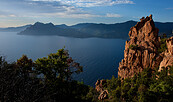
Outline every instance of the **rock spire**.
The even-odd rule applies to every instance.
[[[161,60],[162,62],[163,56],[159,54],[158,55],[159,42],[158,33],[159,31],[155,26],[154,22],[152,18],[152,15],[148,16],[150,17],[142,17],[138,23],[133,27],[131,28],[129,32],[129,36],[130,40],[126,42],[124,53],[124,59],[119,63],[119,67],[118,76],[124,79],[129,77],[130,78],[134,76],[134,74],[141,72],[145,68],[154,68],[159,67]]]

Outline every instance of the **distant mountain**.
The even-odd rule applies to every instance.
[[[128,38],[128,33],[131,27],[135,25],[137,23],[134,21],[128,21],[123,23],[109,24],[99,24],[89,23],[83,24],[79,24],[72,26],[71,27],[79,31],[90,35],[95,37],[108,38],[126,38],[124,39]]]
[[[85,28],[89,26],[94,25],[94,23],[81,23],[74,25],[70,26],[71,28],[80,29],[81,28]]]
[[[39,35],[55,35],[57,32],[57,27],[53,25],[55,24],[49,23],[45,24],[38,22],[35,23],[35,24],[27,28],[23,31],[20,32],[20,34],[32,35],[30,34],[34,35],[36,34]]]
[[[172,34],[173,28],[173,22],[169,22],[163,23],[159,22],[155,22],[155,26],[159,29],[159,33],[160,35],[164,33],[168,35]]]
[[[68,28],[70,27],[65,24],[60,24],[62,25],[56,25],[56,27],[62,28],[65,29],[63,28]]]
[[[61,36],[76,37],[80,38],[91,37],[108,38],[117,38],[128,39],[128,33],[131,27],[137,24],[137,22],[135,21],[127,21],[127,22],[111,24],[105,24],[87,23],[81,23],[74,25],[70,26],[64,25],[66,24],[59,25],[55,25],[51,23],[44,24],[44,23],[37,22],[33,25],[31,25],[23,26],[23,31],[21,30],[22,28],[19,30],[20,27],[13,28],[13,30],[9,28],[6,28],[6,30],[8,29],[12,31],[16,30],[20,31],[19,33],[19,34],[26,35],[56,35]],[[169,22],[163,23],[159,22],[155,22],[155,25],[158,29],[159,27],[159,33],[160,35],[164,33],[168,34],[168,35],[172,34],[173,26],[173,22]],[[1,32],[1,28],[0,30]]]
[[[76,37],[81,37],[79,38],[87,37],[91,37],[86,34],[80,32],[76,30],[64,25],[60,25],[56,26],[54,24],[50,23],[44,24],[45,23],[36,22],[35,24],[27,28],[25,29],[27,30],[22,31],[19,33],[17,34],[24,35],[56,35],[61,36]]]
[[[71,26],[68,26],[64,24],[62,25],[54,25],[51,23],[45,24],[38,22],[33,25],[29,27],[25,30],[19,33],[19,34],[26,35],[57,35],[62,36],[77,37],[81,38],[90,37],[109,38],[120,38],[127,39],[128,37],[128,32],[130,28],[131,27],[135,25],[137,23],[134,21],[128,21],[128,22],[112,24],[103,24],[87,23],[83,23]]]
[[[26,28],[32,26],[30,25],[24,25],[26,26],[15,27],[1,28],[0,27],[0,32],[20,32],[26,29]]]

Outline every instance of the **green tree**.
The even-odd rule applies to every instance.
[[[24,55],[19,59],[18,59],[16,63],[16,67],[18,71],[22,76],[27,77],[29,76],[29,73],[33,73],[33,70],[32,69],[34,64],[33,63],[32,59],[30,59],[25,55]]]
[[[45,94],[45,87],[44,85],[39,83],[39,79],[35,78],[30,78],[29,75],[29,71],[27,71],[28,65],[24,62],[27,60],[26,56],[22,58],[20,58],[22,59],[17,61],[19,61],[16,66],[16,63],[7,63],[1,56],[0,59],[0,101],[3,102],[31,102],[44,101],[44,96],[49,96]],[[26,67],[26,71],[25,69]],[[22,63],[19,63],[20,62]]]
[[[35,61],[35,67],[38,73],[40,74],[42,73],[47,81],[49,80],[53,80],[59,78],[57,79],[63,80],[70,81],[72,77],[73,72],[74,73],[78,73],[77,74],[83,71],[82,65],[81,67],[80,64],[76,62],[75,63],[71,57],[69,57],[68,51],[63,49],[61,49],[56,52],[58,53],[53,53],[48,55],[48,57],[46,57],[40,58]]]
[[[82,72],[82,68],[79,64],[79,63],[74,62],[72,58],[68,56],[68,52],[63,49],[59,49],[57,53],[48,55],[48,58],[44,58],[38,59],[35,63],[25,55],[24,55],[14,63],[7,63],[1,56],[0,59],[0,101],[4,102],[8,101],[10,102],[12,101],[19,102],[23,101],[28,102],[66,102],[70,101],[79,102],[88,102],[89,99],[86,96],[89,90],[89,87],[85,85],[84,84],[71,79],[71,75],[74,73],[78,73]],[[36,74],[42,74],[45,76],[46,80],[42,80],[41,78],[35,77],[31,77],[31,73],[35,73],[36,71]]]
[[[164,52],[167,48],[166,42],[167,38],[168,37],[164,36],[161,38],[160,44],[160,48],[159,46],[158,51],[160,53]]]
[[[49,57],[46,57],[40,58],[35,61],[35,66],[34,64],[35,69],[38,74],[42,74],[44,75],[44,79],[43,82],[47,87],[45,91],[46,91],[49,97],[48,98],[48,99],[59,102],[64,101],[73,101],[78,102],[85,101],[87,100],[86,95],[88,93],[89,89],[89,87],[72,79],[72,74],[77,74],[83,71],[82,65],[81,67],[80,64],[76,62],[70,57],[69,56],[68,51],[63,49],[61,49],[56,52],[58,53],[52,53],[47,56]]]

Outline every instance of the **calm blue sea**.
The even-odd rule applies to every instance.
[[[26,54],[30,59],[31,57],[34,61],[38,58],[46,57],[48,54],[57,52],[57,50],[63,48],[65,45],[65,49],[69,50],[70,55],[75,61],[80,63],[83,67],[83,71],[80,75],[75,75],[74,78],[75,80],[84,81],[85,84],[93,86],[97,80],[98,79],[110,79],[113,75],[117,77],[118,66],[123,56],[125,46],[125,40],[119,39],[113,39],[91,38],[74,38],[55,36],[33,36],[19,35],[18,36],[16,32],[0,32],[0,54],[1,56],[5,56],[7,61],[11,62],[15,61],[20,58],[23,54]]]

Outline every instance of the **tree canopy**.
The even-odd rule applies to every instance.
[[[35,61],[35,66],[36,70],[38,73],[38,74],[42,73],[44,76],[46,80],[53,80],[57,78],[60,78],[58,79],[63,80],[70,81],[72,77],[73,72],[74,73],[79,73],[83,71],[83,67],[82,66],[81,67],[79,63],[75,62],[74,61],[71,57],[69,57],[68,51],[63,49],[61,49],[56,52],[58,53],[53,53],[48,55],[48,57],[46,57],[40,58]]]
[[[80,82],[76,81],[72,79],[72,74],[74,73],[78,73],[82,72],[82,66],[78,63],[74,61],[71,57],[69,57],[68,51],[63,49],[61,49],[54,53],[50,54],[46,57],[40,58],[33,62],[31,58],[30,60],[26,55],[24,55],[14,63],[9,63],[2,58],[4,57],[0,57],[0,101],[3,102],[9,101],[22,102],[45,102],[50,101],[48,102],[55,101],[59,102],[66,101],[73,101],[78,102],[89,101],[86,97],[87,94],[89,90],[89,86],[87,86]],[[39,74],[44,75],[40,78],[36,76],[41,75]]]

